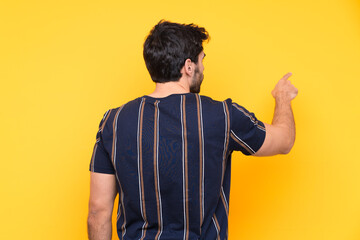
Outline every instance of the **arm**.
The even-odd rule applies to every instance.
[[[253,156],[270,156],[278,154],[285,154],[289,153],[294,144],[295,138],[295,125],[294,118],[291,106],[291,101],[297,96],[298,90],[292,85],[288,79],[291,75],[291,73],[288,73],[281,79],[279,81],[272,92],[272,94],[275,100],[275,109],[272,124],[268,124],[264,123],[266,130],[266,136],[264,142],[262,146]]]
[[[106,174],[91,172],[90,175],[90,196],[89,203],[88,226],[88,236],[90,240],[110,240],[112,236],[112,223],[111,221],[114,201],[117,193],[116,186],[116,180],[114,174]]]

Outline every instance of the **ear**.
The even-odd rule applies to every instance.
[[[187,75],[192,76],[194,74],[194,70],[195,70],[194,64],[190,59],[186,59],[184,66],[184,73]]]

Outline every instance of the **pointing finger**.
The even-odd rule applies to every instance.
[[[290,72],[286,74],[281,78],[285,80],[286,80],[293,74]]]

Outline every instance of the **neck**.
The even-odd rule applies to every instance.
[[[160,83],[156,83],[156,86],[154,91],[150,94],[148,96],[159,98],[166,97],[172,94],[190,93],[189,87],[186,83],[185,85],[184,83],[181,79],[177,82],[172,82]]]

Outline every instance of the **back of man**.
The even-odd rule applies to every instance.
[[[91,185],[89,217],[89,239],[111,239],[111,212],[115,195],[119,193],[117,224],[117,231],[120,239],[227,239],[229,204],[231,153],[236,149],[247,155],[265,155],[281,153],[277,150],[269,150],[269,143],[265,144],[265,139],[275,134],[274,128],[257,120],[254,114],[229,99],[222,102],[198,94],[203,77],[202,59],[205,55],[200,47],[180,60],[181,65],[171,73],[171,66],[165,69],[157,68],[156,64],[166,61],[165,57],[156,58],[147,45],[160,49],[164,48],[164,44],[174,40],[166,41],[173,31],[180,31],[180,35],[193,31],[187,38],[197,37],[198,44],[208,37],[204,30],[192,25],[183,25],[161,22],[151,32],[144,46],[144,57],[153,80],[157,83],[155,91],[151,94],[140,97],[117,108],[108,110],[101,120],[90,166],[91,174]],[[281,122],[278,127],[286,126]],[[166,25],[163,30],[160,25]]]
[[[99,141],[91,163],[91,171],[111,174],[116,173],[118,180],[120,199],[119,206],[123,207],[118,214],[126,212],[119,217],[118,230],[129,239],[135,239],[145,237],[152,240],[157,236],[163,239],[177,239],[181,236],[190,239],[211,239],[219,235],[223,240],[227,233],[227,223],[230,182],[230,155],[233,150],[241,150],[246,154],[251,154],[259,149],[265,137],[264,125],[244,109],[229,100],[218,102],[206,97],[191,93],[185,94],[174,94],[164,98],[156,98],[145,96],[134,100],[121,107],[109,110],[100,124],[100,130],[98,134]],[[111,153],[110,162],[107,153]]]

